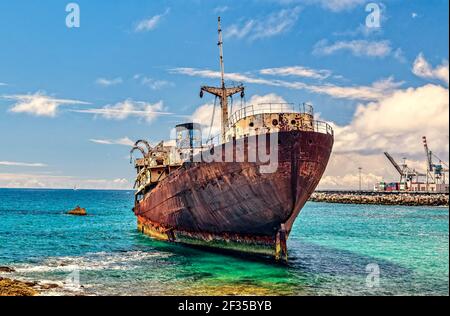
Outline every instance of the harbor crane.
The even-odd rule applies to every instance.
[[[406,158],[404,158],[404,163],[400,166],[391,155],[387,152],[384,153],[384,154],[394,167],[396,169],[400,176],[400,183],[406,183],[407,185],[411,183],[414,179],[418,182],[418,177],[421,177],[426,175],[421,173],[420,173],[416,171],[416,170],[409,167],[406,163]]]
[[[449,171],[449,167],[448,164],[434,154],[429,148],[427,138],[426,136],[423,136],[423,143],[426,156],[427,172],[426,177],[426,181],[427,185],[431,183],[434,184],[446,184],[446,175]],[[438,164],[433,162],[434,158],[438,160]]]

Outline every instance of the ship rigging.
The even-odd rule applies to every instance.
[[[227,128],[229,124],[229,119],[228,98],[236,94],[240,93],[241,98],[244,98],[245,94],[245,89],[242,84],[237,86],[226,87],[225,82],[225,74],[223,52],[223,39],[221,25],[221,19],[219,16],[218,21],[218,29],[219,39],[218,44],[220,51],[220,60],[221,82],[221,87],[205,86],[201,86],[200,97],[203,98],[205,92],[211,94],[220,99],[221,115],[221,138],[222,142],[225,142]],[[213,117],[214,119],[214,112]]]

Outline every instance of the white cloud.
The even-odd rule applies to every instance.
[[[362,5],[367,2],[364,0],[308,0],[311,2],[320,4],[323,8],[328,9],[335,12],[338,12],[352,9],[360,5]]]
[[[272,93],[271,94],[267,94],[262,96],[258,95],[256,95],[252,96],[248,102],[249,105],[256,105],[267,104],[271,103],[276,104],[288,103],[284,98],[276,94]]]
[[[129,189],[130,187],[129,182],[127,179],[123,178],[119,178],[115,179],[92,179],[84,180],[85,185],[92,187],[92,186],[96,187],[107,188],[118,188]]]
[[[376,41],[359,40],[345,41],[338,41],[330,45],[327,40],[321,40],[316,44],[314,48],[313,53],[317,55],[330,55],[335,53],[339,51],[350,51],[353,55],[357,56],[380,57],[385,57],[391,54],[392,50],[391,44],[388,40]]]
[[[80,177],[66,176],[58,176],[46,174],[7,173],[0,173],[0,187],[5,188],[42,188],[65,189],[71,189],[75,187],[79,189],[106,189],[129,190],[133,187],[132,186],[129,180],[123,178],[109,179],[88,179]]]
[[[349,124],[342,126],[334,124],[335,134],[335,144],[334,151],[326,172],[320,184],[319,189],[354,189],[359,187],[359,180],[358,167],[363,167],[363,188],[371,188],[377,181],[399,181],[399,176],[382,153],[386,151],[390,152],[398,162],[402,162],[403,157],[407,157],[407,165],[423,173],[426,169],[425,156],[422,143],[422,136],[427,136],[430,145],[435,154],[448,162],[449,157],[449,89],[433,83],[415,88],[398,89],[394,84],[389,93],[379,96],[367,104],[360,104],[356,110],[353,119]],[[448,61],[434,68],[426,61],[421,53],[414,63],[413,72],[420,77],[431,79],[438,79],[448,84]]]
[[[402,63],[406,63],[406,61],[407,61],[403,51],[401,48],[397,48],[393,53],[393,57],[398,60],[398,61]]]
[[[422,143],[422,136],[427,136],[432,150],[441,158],[448,161],[449,143],[449,90],[439,85],[428,84],[420,87],[398,90],[381,98],[377,101],[359,105],[351,122],[344,126],[334,124],[335,134],[335,144],[331,160],[321,184],[321,188],[357,188],[359,184],[358,167],[363,167],[363,173],[364,183],[368,182],[372,185],[380,179],[388,181],[399,181],[398,176],[396,172],[384,156],[383,152],[388,151],[400,162],[403,157],[408,157],[408,165],[422,172],[426,171],[425,156]]]
[[[388,151],[395,153],[407,152],[411,154],[422,154],[423,149],[420,145],[421,137],[425,135],[434,140],[437,150],[448,152],[449,96],[448,90],[440,86],[431,84],[420,87],[399,90],[377,101],[359,105],[352,121],[348,126],[335,126],[336,137],[335,152],[353,152],[368,153]]]
[[[304,78],[320,79],[320,80],[328,78],[333,73],[328,70],[317,70],[306,67],[300,66],[290,66],[292,67],[269,68],[260,70],[260,74],[267,75],[289,76],[306,77]]]
[[[352,170],[348,170],[346,174],[335,176],[326,175],[322,178],[318,187],[319,190],[331,190],[335,189],[346,190],[352,190],[359,188],[359,172],[355,171],[358,165],[354,165]],[[373,190],[375,184],[380,182],[385,179],[389,179],[393,181],[399,180],[398,179],[387,177],[386,178],[380,175],[376,175],[372,173],[364,173],[364,171],[361,175],[361,186],[363,190]],[[346,165],[349,166],[348,162]]]
[[[6,86],[8,84],[0,82],[0,86]]]
[[[235,38],[240,39],[247,38],[250,40],[254,40],[272,37],[290,31],[298,19],[300,12],[300,8],[297,7],[289,9],[285,9],[260,19],[251,19],[238,24],[234,24],[224,30],[224,34],[225,38]]]
[[[388,77],[390,78],[380,80],[375,82],[369,86],[341,86],[330,84],[307,86],[307,85],[303,88],[309,91],[320,94],[324,94],[334,98],[342,99],[359,100],[375,100],[387,95],[391,94],[394,90],[403,85],[403,82],[395,82],[393,77]]]
[[[175,85],[171,82],[164,80],[159,80],[139,74],[137,74],[132,78],[139,81],[141,85],[148,87],[153,90],[159,90],[168,87],[174,86]]]
[[[46,164],[38,163],[32,163],[18,162],[4,161],[0,161],[0,166],[4,166],[21,167],[44,167],[48,166]]]
[[[140,21],[141,22],[138,22],[135,28],[135,32],[145,32],[153,30],[158,26],[164,17],[165,16],[170,13],[170,9],[167,9],[164,13],[157,15],[151,17]]]
[[[431,79],[436,79],[440,80],[449,85],[449,66],[448,61],[445,61],[440,65],[433,69],[432,67],[424,57],[423,53],[420,53],[414,62],[413,69],[413,73],[417,76],[422,78]]]
[[[16,102],[10,110],[11,112],[16,113],[25,113],[37,116],[42,116],[53,117],[57,116],[58,108],[63,105],[86,105],[91,103],[79,101],[78,100],[60,99],[54,98],[46,95],[42,92],[38,92],[34,94],[25,95],[21,95],[3,96],[3,98],[16,101]]]
[[[145,119],[147,122],[151,122],[159,116],[164,115],[174,115],[174,113],[166,112],[162,101],[153,104],[148,102],[134,101],[130,99],[117,103],[114,105],[108,105],[102,108],[95,109],[79,110],[74,110],[73,112],[97,115],[107,119],[119,120],[123,120],[133,116]]]
[[[106,87],[118,85],[122,83],[124,83],[123,82],[122,78],[118,77],[119,78],[110,79],[102,78],[98,78],[95,83],[98,85]]]
[[[175,68],[170,70],[171,73],[176,74],[180,74],[189,76],[194,77],[200,77],[204,78],[217,79],[221,78],[221,72],[206,69],[202,69],[188,68],[184,68]],[[270,85],[274,86],[278,85],[276,81],[259,78],[256,78],[246,74],[234,73],[225,73],[225,79],[232,81],[250,83],[257,84]]]
[[[360,24],[356,29],[344,31],[339,31],[333,32],[334,37],[335,36],[346,36],[355,37],[361,35],[365,37],[368,37],[374,34],[377,34],[382,33],[382,28],[367,27],[365,24]]]
[[[298,90],[304,90],[315,93],[328,95],[334,98],[357,100],[376,100],[390,93],[404,83],[401,82],[395,82],[392,77],[378,81],[369,86],[340,86],[332,84],[314,85],[309,85],[302,82],[291,82],[280,80],[272,80],[254,77],[246,74],[232,73],[227,73],[225,77],[228,80],[246,83],[257,84],[279,87]],[[220,78],[220,72],[190,68],[177,68],[171,70],[171,72],[195,77],[212,78]]]
[[[353,9],[358,6],[366,3],[368,1],[362,0],[271,0],[282,5],[302,4],[300,5],[318,5],[325,9],[330,11],[337,12],[345,11]]]
[[[126,146],[131,147],[129,146],[134,146],[134,143],[130,138],[126,137],[122,137],[124,138],[116,139],[90,139],[89,141],[97,144],[108,145],[119,145]]]
[[[217,7],[212,11],[216,14],[223,13],[229,10],[229,7],[227,6],[219,6]]]
[[[113,183],[123,184],[128,183],[128,180],[123,178],[117,178],[119,179],[115,179],[114,178]]]
[[[418,13],[414,12],[412,12],[411,15],[412,18],[414,19],[419,17]]]
[[[214,112],[214,108],[214,103],[208,103],[202,105],[196,109],[194,113],[192,114],[191,119],[194,122],[202,125],[202,134],[204,139],[218,135],[220,131],[221,127],[221,119],[220,106],[217,104]],[[212,128],[210,128],[212,121],[213,123]],[[214,113],[214,120],[212,120],[213,114]]]

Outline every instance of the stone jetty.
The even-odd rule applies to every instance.
[[[317,202],[349,204],[360,204],[383,205],[423,206],[449,206],[449,194],[432,193],[400,192],[374,192],[366,191],[368,192],[356,191],[317,191],[310,196],[310,201]]]

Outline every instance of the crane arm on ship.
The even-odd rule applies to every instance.
[[[137,150],[139,150],[142,154],[145,160],[146,154],[146,153],[144,149],[142,147],[138,146],[135,146],[131,149],[130,154],[130,163],[132,163],[132,161],[133,153]]]
[[[143,143],[147,150],[147,153],[149,153],[153,150],[150,144],[145,140],[140,140],[136,141],[134,145],[135,147],[139,146],[139,144]]]

